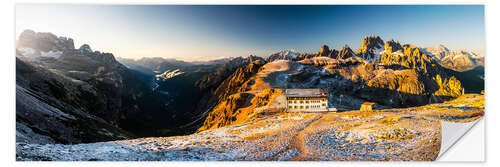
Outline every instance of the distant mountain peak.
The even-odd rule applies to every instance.
[[[440,44],[434,47],[434,48],[439,51],[444,51],[449,52],[450,51],[447,47],[442,44]]]
[[[423,52],[429,55],[441,65],[447,68],[457,71],[465,71],[470,70],[478,66],[484,66],[484,57],[473,52],[464,49],[460,50],[451,50],[445,46],[441,44],[440,45],[425,48],[421,48]]]
[[[79,49],[80,51],[87,52],[92,52],[92,50],[88,44],[83,44]]]
[[[28,29],[24,31],[23,31],[18,38],[16,45],[17,48],[30,48],[36,50],[38,50],[43,52],[47,52],[54,51],[52,52],[61,51],[61,52],[74,49],[74,44],[73,39],[65,37],[59,37],[51,33],[47,32],[36,32],[32,30]]]
[[[286,50],[279,52],[286,55],[292,55],[290,54],[296,55],[300,55],[300,52],[294,49],[290,49]]]
[[[293,49],[288,49],[290,50],[284,50],[273,54],[269,57],[276,57],[280,59],[294,59],[301,55],[302,54],[298,51]]]

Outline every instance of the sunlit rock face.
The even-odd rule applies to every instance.
[[[351,48],[346,45],[340,50],[340,52],[338,54],[337,59],[346,59],[352,57],[357,55],[353,52]]]

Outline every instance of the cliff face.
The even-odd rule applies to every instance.
[[[413,69],[427,73],[427,68],[430,66],[436,66],[436,63],[432,59],[432,58],[427,55],[422,53],[420,49],[410,44],[404,45],[400,50],[394,50],[398,45],[394,48],[389,46],[392,45],[388,43],[388,48],[393,52],[388,52],[388,50],[382,54],[378,63],[389,66],[392,65],[399,65],[404,67]]]
[[[205,76],[201,79],[196,82],[196,86],[202,89],[206,92],[204,96],[201,100],[197,105],[197,109],[198,113],[208,113],[204,112],[214,107],[220,100],[227,98],[231,94],[239,92],[239,90],[245,88],[240,88],[245,81],[250,77],[257,72],[258,68],[264,64],[265,64],[265,60],[259,57],[249,56],[248,58],[244,58],[240,57],[234,59],[225,64],[221,67],[215,72]]]
[[[378,58],[378,56],[383,48],[384,48],[384,41],[378,36],[371,35],[368,37],[365,36],[360,47],[357,51],[356,54],[366,60],[373,60]]]
[[[435,93],[434,91],[433,95],[440,96],[448,96],[457,97],[463,94],[464,94],[464,90],[461,85],[460,81],[458,80],[453,76],[452,76],[448,78],[441,78],[441,77],[438,73],[433,79],[437,84],[439,87],[439,88]]]
[[[351,48],[346,45],[340,50],[340,52],[338,54],[337,59],[345,59],[355,56],[355,54],[351,49]]]
[[[215,129],[221,127],[245,123],[253,120],[252,117],[264,111],[259,109],[263,108],[261,107],[269,106],[275,103],[277,98],[284,93],[279,89],[267,89],[256,93],[252,92],[236,93],[231,95],[225,100],[218,104],[207,117],[202,127],[199,128],[199,130]]]
[[[424,94],[426,90],[424,84],[418,80],[418,76],[416,72],[412,70],[398,70],[396,71],[389,69],[388,70],[378,71],[375,76],[367,81],[367,86],[375,88],[379,88],[398,91],[398,92],[411,94],[420,95]]]
[[[395,41],[391,39],[392,40],[387,41],[384,45],[385,52],[390,53],[397,52],[395,51],[402,50],[402,47],[400,43],[398,42],[400,41]]]
[[[16,141],[20,142],[35,143],[70,143],[93,142],[123,139],[134,136],[133,135],[117,127],[118,120],[114,120],[113,114],[119,113],[119,109],[114,107],[121,103],[115,101],[112,97],[105,98],[103,94],[95,87],[88,83],[75,80],[50,71],[43,68],[29,64],[16,58]]]
[[[258,72],[259,68],[264,64],[264,60],[251,60],[248,65],[239,68],[231,75],[220,84],[215,90],[209,100],[209,104],[217,104],[214,106],[205,106],[205,108],[214,108],[209,112],[204,124],[199,128],[200,130],[209,129],[213,127],[225,126],[229,124],[234,121],[238,121],[234,115],[237,115],[236,110],[240,108],[246,104],[252,99],[252,95],[246,93],[242,93],[250,89],[251,84],[249,79]]]
[[[21,33],[17,42],[16,45],[17,48],[32,48],[34,52],[40,54],[40,52],[59,51],[65,51],[75,49],[73,39],[64,37],[58,37],[55,35],[51,33],[43,32],[35,32],[31,30],[26,30]]]
[[[402,46],[400,50],[399,43],[395,43],[392,41],[387,41],[386,46],[387,50],[383,53],[380,59],[379,63],[388,66],[392,66],[396,65],[401,66],[404,68],[412,69],[414,72],[418,74],[418,80],[416,81],[422,82],[426,85],[426,89],[430,90],[430,94],[437,96],[443,96],[456,97],[464,93],[464,89],[458,80],[454,77],[452,72],[444,68],[434,59],[419,48],[409,44]]]

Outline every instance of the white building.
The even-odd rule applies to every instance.
[[[328,91],[325,89],[286,89],[285,93],[286,97],[287,111],[291,112],[296,111],[328,111]]]

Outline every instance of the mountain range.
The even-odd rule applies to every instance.
[[[160,58],[149,58],[133,59],[117,58],[112,54],[92,50],[87,43],[76,49],[71,38],[59,37],[51,33],[43,33],[26,30],[18,38],[16,45],[16,141],[30,143],[82,143],[104,141],[149,136],[160,136],[181,135],[249,122],[262,111],[277,108],[273,102],[288,88],[326,88],[329,93],[329,105],[342,110],[358,109],[363,102],[370,101],[376,103],[375,108],[397,108],[412,107],[441,102],[455,98],[467,92],[479,92],[484,90],[484,57],[468,51],[452,51],[441,45],[433,48],[422,48],[409,44],[401,44],[395,40],[383,41],[379,36],[371,35],[364,38],[360,48],[355,51],[346,45],[338,51],[323,44],[316,53],[301,53],[295,50],[285,50],[266,57],[251,56],[230,58],[206,62],[189,62]]]

